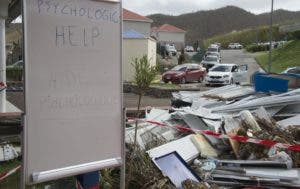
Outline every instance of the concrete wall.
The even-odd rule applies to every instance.
[[[176,47],[177,50],[179,50],[183,47],[185,46],[185,33],[173,32],[158,32],[157,34],[157,38],[159,42],[164,43],[174,43]]]
[[[149,39],[148,42],[148,58],[150,62],[151,65],[154,66],[156,65],[156,56],[157,44],[155,40]]]
[[[134,30],[142,34],[146,37],[150,37],[151,27],[151,23],[147,22],[132,21],[124,20],[123,23],[123,31]]]
[[[147,55],[151,65],[154,66],[156,65],[156,43],[154,40],[148,39],[123,39],[123,80],[126,81],[132,81],[134,77],[134,69],[132,65],[131,64],[134,58],[140,58],[145,55]]]

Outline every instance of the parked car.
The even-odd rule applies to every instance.
[[[220,60],[218,56],[215,56],[209,55],[205,57],[204,58],[201,63],[207,70],[212,67],[220,63]]]
[[[247,80],[247,74],[246,74],[248,69],[247,65],[241,65],[239,66],[235,64],[220,64],[211,68],[205,78],[204,82],[206,85],[217,84],[225,85],[237,83],[246,82]]]
[[[206,74],[206,69],[201,66],[202,65],[196,64],[184,64],[176,66],[174,68],[170,70],[163,73],[162,78],[163,82],[167,83],[170,81],[173,83],[179,83],[183,84],[189,82],[195,81],[202,82]]]
[[[194,52],[194,48],[191,46],[186,46],[185,49],[186,52]]]
[[[288,68],[282,72],[280,73],[285,74],[293,74],[300,75],[300,67],[290,67],[292,68]]]
[[[229,49],[242,49],[243,47],[241,44],[237,43],[230,43],[228,46]]]
[[[220,47],[216,45],[211,45],[207,50],[207,52],[220,52]]]
[[[175,56],[177,53],[177,51],[174,45],[167,44],[166,47],[166,51],[168,56]]]
[[[220,49],[221,47],[221,43],[216,42],[212,44],[215,45],[217,45]]]
[[[218,52],[212,52],[208,51],[206,54],[206,56],[217,56],[220,62],[221,62],[221,54]]]

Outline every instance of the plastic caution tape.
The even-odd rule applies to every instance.
[[[0,85],[0,91],[5,90],[3,89],[7,88],[7,85],[3,82],[1,80]]]
[[[0,174],[0,181],[4,180],[4,179],[18,171],[21,167],[21,165],[20,165],[15,168],[5,173]]]
[[[294,151],[299,151],[300,153],[300,145],[294,145],[281,143],[269,140],[265,140],[253,138],[251,138],[243,136],[233,135],[229,135],[217,133],[207,130],[201,130],[193,129],[181,126],[180,125],[176,126],[171,126],[164,123],[156,122],[157,121],[138,120],[160,126],[168,127],[182,131],[187,131],[191,132],[200,133],[204,135],[207,135],[212,136],[218,138],[226,139],[230,139],[245,143],[249,143],[258,144],[270,147],[274,147],[291,150]],[[129,120],[135,120],[134,118],[130,117]]]

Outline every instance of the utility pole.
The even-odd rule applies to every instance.
[[[269,50],[269,58],[268,69],[268,73],[272,72],[271,71],[272,63],[272,33],[273,17],[273,8],[274,0],[271,0],[271,7],[270,22],[270,35]]]
[[[0,2],[0,82],[1,82],[6,85],[6,54],[5,35],[5,20],[8,14],[8,3],[10,3],[6,0],[2,1],[2,0]],[[6,89],[4,89],[0,91],[0,112],[6,112]]]

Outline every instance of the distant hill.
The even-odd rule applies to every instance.
[[[172,16],[160,14],[148,15],[149,18],[153,19],[153,26],[158,26],[166,23],[174,25],[183,29],[187,31],[187,35],[186,38],[188,43],[194,42],[197,40],[202,40],[216,35],[225,34],[236,30],[240,30],[259,26],[268,25],[270,21],[269,13],[265,13],[257,15],[237,7],[232,6],[228,6],[220,9],[205,11],[200,11],[192,13],[185,14],[177,16]],[[300,11],[294,12],[283,10],[276,10],[273,14],[273,20],[274,24],[288,23],[300,20]]]

